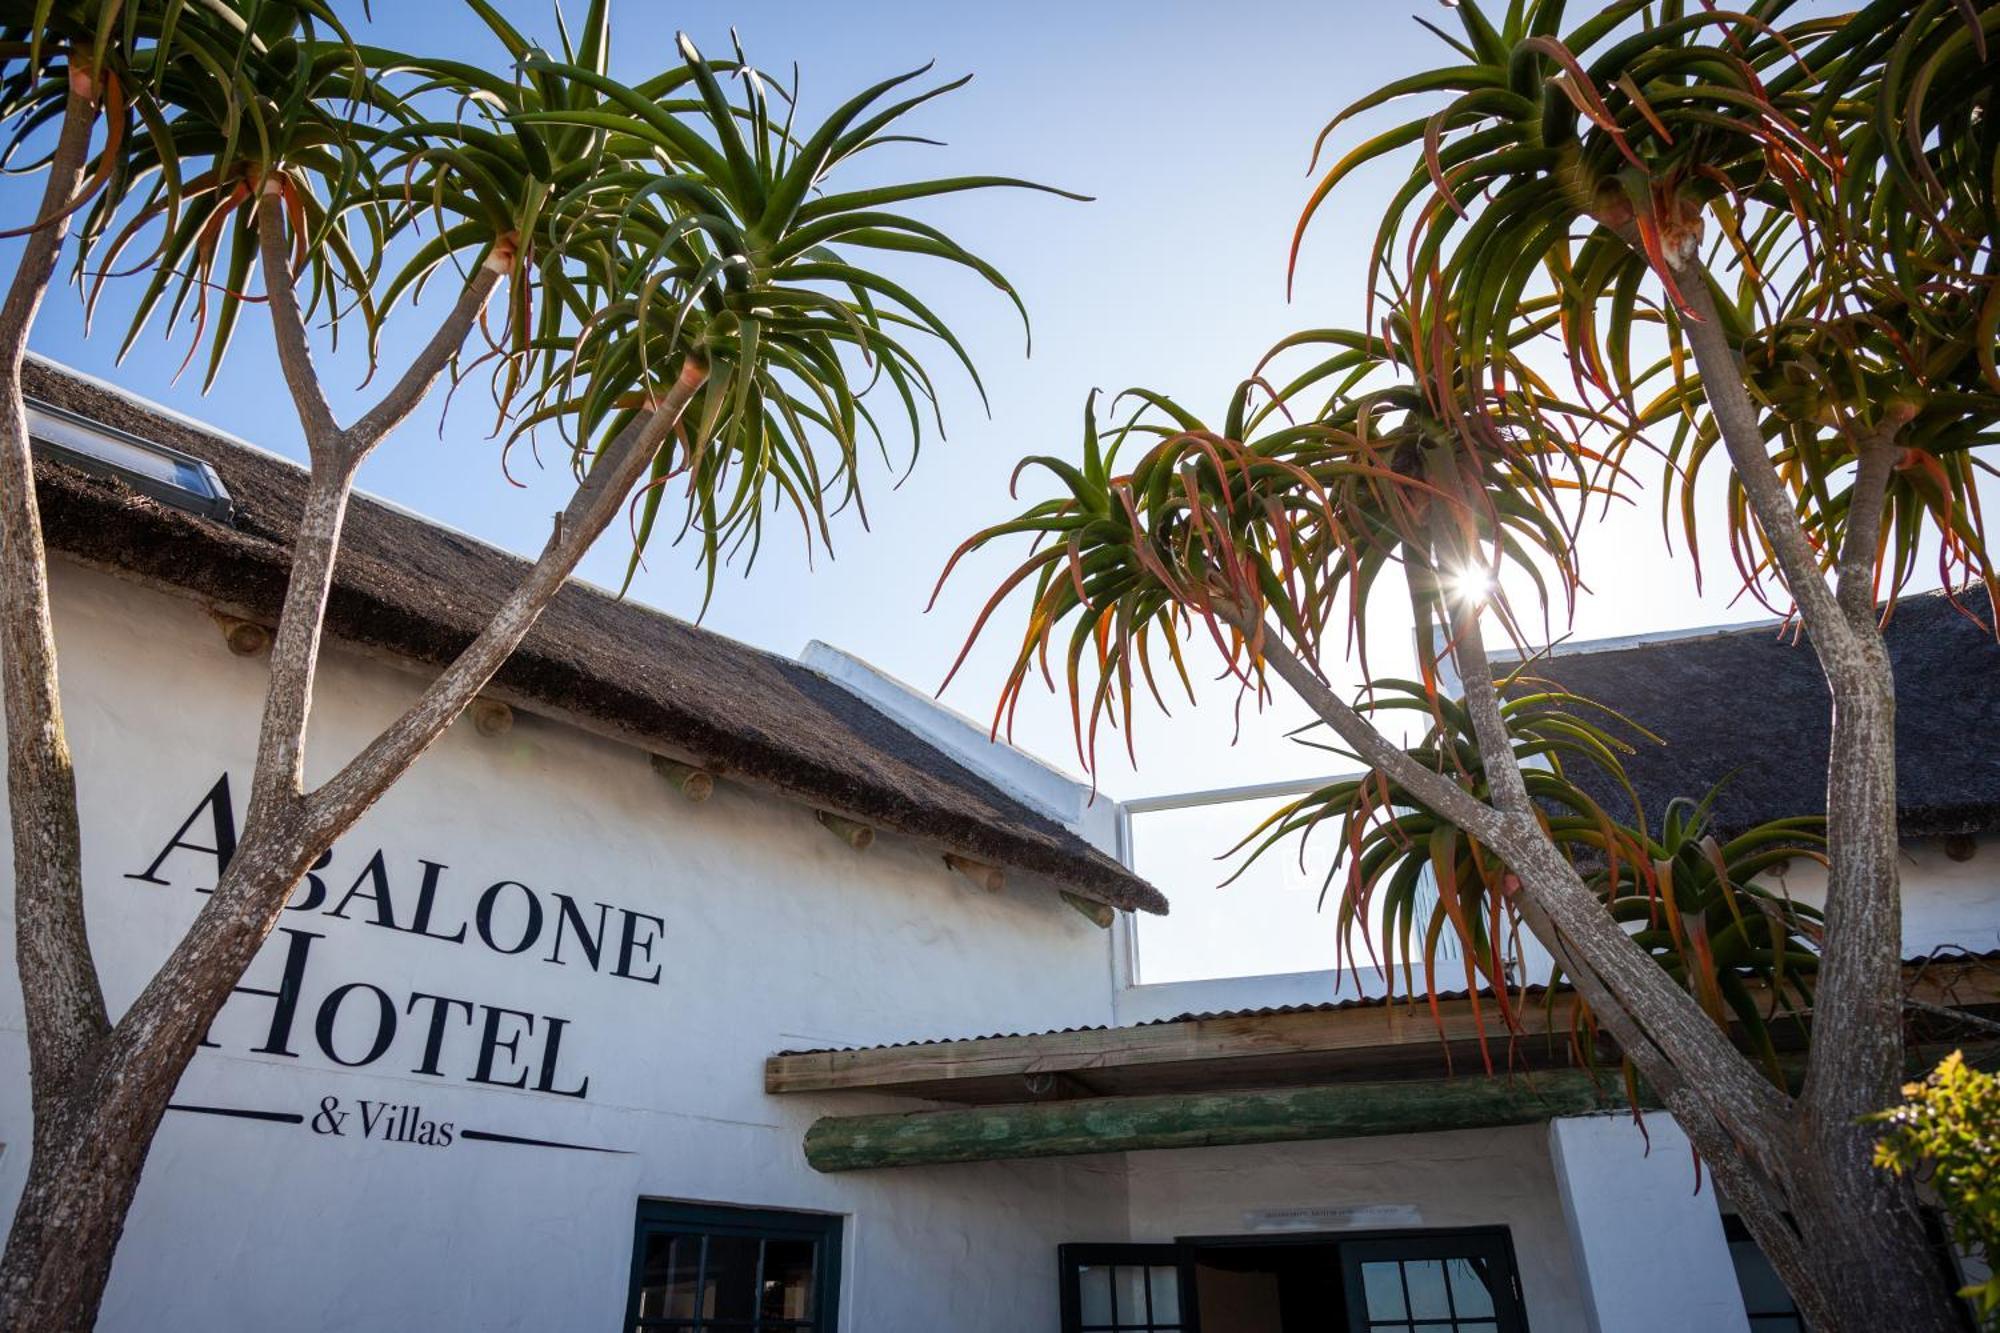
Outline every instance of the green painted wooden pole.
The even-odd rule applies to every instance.
[[[1354,1082],[1293,1088],[1165,1094],[821,1118],[808,1129],[804,1144],[808,1164],[822,1172],[1144,1150],[1323,1140],[1530,1124],[1561,1116],[1630,1109],[1617,1069],[1607,1065],[1594,1080],[1585,1070],[1561,1069],[1494,1077],[1472,1074],[1453,1079]],[[1915,1076],[1928,1071],[1953,1045],[1921,1045],[1906,1052],[1906,1065]],[[2000,1042],[1963,1045],[1966,1060],[1979,1068],[2000,1068]],[[1794,1079],[1803,1072],[1803,1059],[1794,1055],[1783,1062]],[[1641,1084],[1641,1107],[1657,1110],[1658,1100]]]
[[[821,1172],[1128,1151],[1317,1140],[1515,1125],[1624,1107],[1624,1091],[1615,1069],[1606,1069],[1595,1084],[1583,1070],[1554,1070],[1506,1077],[1347,1083],[1310,1087],[1170,1094],[821,1118],[806,1133],[807,1163]]]

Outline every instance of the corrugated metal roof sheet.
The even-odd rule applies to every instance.
[[[846,1045],[776,1052],[778,1057],[881,1051],[939,1046],[963,1042],[1048,1037],[1087,1032],[1139,1029],[1181,1023],[1228,1021],[1294,1014],[1338,1012],[1351,1009],[1380,1008],[1399,1002],[1421,1007],[1428,1002],[1425,996],[1360,996],[1318,1003],[1188,1012],[1126,1025],[1091,1024],[1049,1029],[921,1039],[868,1045]],[[1979,952],[1953,948],[1905,958],[1904,967],[1917,967],[1935,961],[2000,963],[2000,949]],[[1472,990],[1462,989],[1437,992],[1436,999],[1442,1002],[1461,1001],[1472,997]],[[1532,997],[1546,994],[1551,988],[1539,982],[1516,988],[1515,993]],[[1490,986],[1477,992],[1482,999],[1495,998]],[[1567,985],[1555,988],[1567,992]]]

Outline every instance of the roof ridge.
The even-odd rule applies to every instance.
[[[1518,663],[1553,657],[1590,656],[1670,646],[1773,630],[1781,635],[1797,622],[1795,616],[1761,618],[1749,621],[1718,623],[1583,640],[1560,639],[1539,649],[1525,653],[1511,646],[1497,646],[1490,652],[1494,661]],[[1949,589],[1934,587],[1900,594],[1896,600],[1897,607],[1913,602],[1946,599]],[[1977,595],[1980,585],[1973,584],[1957,591],[1958,596]]]

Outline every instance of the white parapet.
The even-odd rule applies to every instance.
[[[1549,1123],[1550,1149],[1576,1270],[1594,1333],[1748,1333],[1748,1321],[1712,1184],[1703,1176],[1698,1193],[1690,1143],[1669,1115],[1655,1111],[1644,1116],[1644,1133],[1625,1115],[1558,1118]]]
[[[800,662],[855,694],[1028,807],[1057,821],[1108,854],[1118,858],[1118,803],[1020,749],[994,738],[987,726],[952,709],[925,692],[844,651],[814,640],[799,655]]]

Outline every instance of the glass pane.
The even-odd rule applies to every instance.
[[[706,1319],[737,1320],[754,1320],[756,1308],[757,1268],[760,1243],[755,1237],[712,1235],[709,1240],[700,1314]]]
[[[1441,1323],[1422,1323],[1414,1325],[1414,1333],[1456,1333],[1458,1326],[1448,1322]]]
[[[701,1244],[700,1236],[656,1232],[646,1235],[638,1314],[643,1318],[692,1317],[695,1311]]]
[[[1361,1267],[1369,1318],[1377,1320],[1402,1318],[1406,1312],[1399,1264],[1393,1261],[1383,1262],[1364,1262]]]
[[[1178,1286],[1179,1274],[1177,1268],[1169,1266],[1156,1266],[1149,1269],[1152,1321],[1157,1325],[1177,1325],[1180,1320],[1179,1291]]]
[[[1081,1322],[1086,1325],[1110,1325],[1112,1321],[1110,1294],[1111,1290],[1111,1270],[1105,1266],[1085,1265],[1078,1268]]]
[[[1795,1309],[1787,1291],[1759,1247],[1752,1241],[1731,1242],[1730,1250],[1747,1312],[1754,1314],[1786,1314]]]
[[[1460,1323],[1457,1327],[1460,1333],[1498,1333],[1498,1323],[1490,1321]]]
[[[1405,1260],[1403,1267],[1410,1305],[1410,1314],[1413,1319],[1449,1319],[1451,1315],[1443,1262],[1437,1259]]]
[[[1147,1270],[1142,1267],[1117,1266],[1113,1271],[1113,1281],[1117,1321],[1120,1326],[1144,1328],[1148,1321],[1145,1288]]]
[[[811,1302],[816,1245],[811,1241],[773,1239],[765,1242],[763,1280],[760,1307],[762,1317],[801,1320],[812,1318]]]
[[[1446,1261],[1451,1293],[1456,1314],[1461,1320],[1469,1318],[1487,1318],[1494,1315],[1495,1308],[1487,1277],[1488,1267],[1483,1261],[1466,1258],[1454,1258]]]

